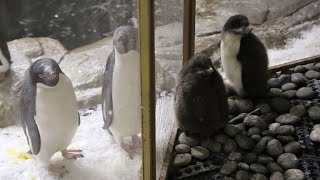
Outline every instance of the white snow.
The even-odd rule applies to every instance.
[[[281,64],[287,62],[309,57],[320,54],[320,26],[318,25],[314,25],[311,29],[304,31],[303,30],[300,34],[300,38],[289,39],[286,44],[285,48],[283,49],[269,49],[268,51],[269,59],[269,63],[270,65],[274,65]]]

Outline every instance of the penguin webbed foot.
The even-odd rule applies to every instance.
[[[65,174],[69,173],[69,171],[64,167],[66,166],[60,165],[50,164],[48,168],[50,172],[56,176],[58,176],[62,178]]]
[[[84,156],[82,153],[81,155],[82,151],[82,150],[75,149],[67,150],[68,149],[64,150],[61,152],[63,157],[67,159],[72,159],[83,158]]]

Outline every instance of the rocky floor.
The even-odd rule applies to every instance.
[[[172,161],[172,165],[169,171],[170,179],[206,179],[210,180],[221,179],[229,179],[244,180],[249,179],[260,180],[269,179],[273,180],[290,179],[300,180],[305,179],[319,179],[320,147],[320,68],[320,63],[314,64],[301,65],[289,70],[272,74],[273,78],[269,79],[268,83],[270,87],[270,98],[261,100],[235,99],[228,98],[229,108],[229,121],[224,130],[207,140],[201,140],[197,137],[187,137],[182,131],[177,137]]]

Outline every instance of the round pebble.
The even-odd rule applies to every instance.
[[[282,91],[295,90],[299,87],[294,83],[287,83],[285,84],[281,87]]]
[[[223,151],[228,154],[228,153],[232,153],[231,152],[236,150],[237,148],[236,142],[233,140],[227,140],[227,141],[223,146]]]
[[[245,117],[244,122],[245,125],[249,127],[257,127],[263,130],[266,129],[267,129],[267,125],[259,116],[253,115],[247,115],[249,116]]]
[[[270,88],[276,88],[281,87],[281,85],[282,81],[280,79],[276,78],[271,78],[268,80],[268,84]]]
[[[274,157],[276,157],[283,153],[283,149],[281,144],[279,140],[275,139],[270,140],[267,144],[266,148],[266,152],[270,155]]]
[[[200,142],[200,138],[196,137],[186,136],[187,135],[183,132],[184,133],[181,133],[178,139],[179,144],[186,144],[190,146],[191,147],[198,145]]]
[[[229,114],[237,115],[239,113],[239,109],[234,100],[229,98],[228,100]]]
[[[260,116],[260,117],[265,123],[269,124],[273,123],[278,116],[278,114],[274,112],[270,112],[272,113],[267,113]]]
[[[256,127],[251,127],[253,128],[249,128],[247,134],[248,136],[255,135],[261,135],[261,130],[260,129]]]
[[[302,145],[296,141],[292,141],[285,145],[283,149],[284,149],[284,152],[288,153],[292,153],[296,155],[300,153],[302,150]]]
[[[281,86],[286,83],[289,83],[291,80],[291,75],[285,74],[281,74],[278,78],[281,82],[280,86]]]
[[[308,70],[304,67],[305,66],[299,65],[295,67],[294,70],[295,73],[304,73]]]
[[[299,161],[297,157],[294,154],[290,153],[285,153],[283,154],[282,154],[278,157],[277,162],[284,170],[297,168],[298,166]]]
[[[254,146],[254,142],[251,140],[252,139],[243,134],[239,134],[235,136],[235,140],[238,146],[243,149],[245,150],[249,150],[253,148]]]
[[[289,112],[289,111],[291,107],[291,105],[289,101],[283,98],[279,97],[275,97],[270,100],[269,101],[270,106],[276,111],[280,113],[284,113]]]
[[[316,70],[316,67],[312,64],[307,64],[303,66],[308,70]]]
[[[229,175],[231,174],[236,170],[237,164],[235,161],[228,161],[228,162],[224,164],[221,168],[221,173],[225,175]]]
[[[231,124],[227,124],[225,127],[224,132],[228,135],[232,137],[240,133],[241,131],[239,128]]]
[[[320,70],[320,63],[316,63],[315,66],[316,69],[319,70]]]
[[[249,175],[247,171],[243,170],[239,170],[236,174],[236,180],[249,180]]]
[[[238,162],[237,168],[239,169],[248,171],[250,168],[250,166],[248,164],[241,162],[239,164]]]
[[[307,78],[301,73],[294,73],[292,74],[291,75],[291,82],[292,82],[300,86],[303,86],[307,84]]]
[[[260,108],[258,109],[260,109],[262,114],[263,114],[271,112],[271,107],[266,103],[259,103],[261,104],[257,104],[255,108],[256,109]]]
[[[268,164],[268,163],[273,161],[273,158],[269,156],[265,155],[260,155],[259,157],[258,155],[257,162],[257,163],[264,164]]]
[[[196,147],[192,147],[191,150],[191,154],[193,158],[200,160],[204,160],[208,158],[210,154],[209,150],[203,147],[199,146],[194,146]]]
[[[192,159],[192,156],[188,153],[184,153],[186,154],[177,154],[174,160],[173,164],[175,167],[179,167],[184,166],[190,163],[191,163]]]
[[[264,130],[266,131],[262,131],[262,136],[271,136],[272,137],[276,135],[276,132],[268,130]]]
[[[313,99],[315,96],[315,94],[313,90],[311,89],[313,88],[307,87],[303,87],[297,90],[299,91],[296,92],[296,96],[299,98],[304,100],[309,99]]]
[[[316,106],[311,107],[308,111],[308,115],[312,120],[316,122],[320,122],[320,107]]]
[[[282,95],[283,97],[288,99],[292,99],[296,97],[296,92],[298,91],[294,90],[289,90],[282,93]]]
[[[273,123],[269,125],[269,130],[272,131],[276,132],[279,127],[280,127],[280,123]]]
[[[273,162],[269,162],[267,165],[267,168],[270,173],[279,172],[281,172],[282,174],[283,170],[282,169],[277,163]]]
[[[213,139],[205,139],[207,140],[203,140],[201,143],[201,146],[206,148],[210,150],[211,152],[215,153],[219,153],[221,150],[221,144],[212,140]]]
[[[314,125],[313,129],[310,134],[310,139],[314,142],[320,142],[320,124],[315,124],[317,125]]]
[[[249,100],[239,99],[240,100],[235,100],[236,104],[238,107],[240,111],[241,112],[245,113],[249,113],[249,112],[253,111],[254,107],[254,106],[253,102]]]
[[[273,173],[272,173],[271,177],[270,175],[270,180],[284,180],[283,174],[280,172],[275,172]]]
[[[245,163],[250,165],[251,164],[255,162],[256,162],[257,158],[257,155],[254,153],[249,153],[244,156],[244,161]]]
[[[252,135],[251,138],[254,142],[254,143],[258,143],[261,139],[261,136],[259,135]]]
[[[302,171],[299,169],[288,169],[290,170],[286,170],[284,173],[284,178],[287,180],[304,180],[305,178],[303,171]]]
[[[227,140],[228,139],[229,139],[227,135],[223,134],[217,134],[219,135],[215,135],[213,139],[215,139],[213,140],[221,144],[225,144]]]
[[[265,175],[259,174],[254,174],[251,179],[252,180],[268,180],[268,179]]]
[[[297,105],[293,106],[290,110],[290,114],[300,117],[303,117],[305,115],[306,111],[305,107],[302,105]]]
[[[281,142],[285,144],[295,140],[296,139],[292,136],[286,136],[278,135],[276,138]]]
[[[228,160],[233,161],[240,162],[242,159],[243,158],[241,153],[239,152],[231,152],[228,157]]]
[[[300,121],[301,119],[300,117],[289,114],[283,114],[279,116],[278,116],[275,121],[283,125],[292,125]]]
[[[285,136],[288,135],[293,135],[295,131],[295,129],[293,125],[284,125],[280,126],[277,130],[277,134],[279,135],[283,135]]]
[[[320,79],[320,73],[316,71],[312,70],[310,70],[306,72],[305,75],[308,79]]]
[[[281,89],[277,88],[270,88],[269,92],[270,90],[270,95],[274,97],[282,97],[283,96],[282,93],[283,91]]]
[[[256,145],[253,151],[254,152],[259,154],[263,152],[265,149],[268,142],[268,138],[264,137],[256,144]]]
[[[175,152],[179,154],[184,153],[189,153],[191,149],[190,148],[188,145],[184,144],[179,144],[175,146]]]
[[[265,166],[261,165],[263,164],[253,163],[255,164],[251,164],[250,167],[251,171],[253,171],[255,173],[263,174],[267,174],[268,172]]]

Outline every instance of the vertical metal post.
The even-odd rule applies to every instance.
[[[195,22],[196,4],[196,0],[184,0],[184,7],[183,12],[184,10],[183,34],[183,64],[185,64],[190,58],[190,57],[194,55],[195,33]]]
[[[139,30],[141,66],[141,86],[142,120],[143,159],[143,180],[152,180],[156,179],[156,170],[155,137],[155,67],[154,44],[154,0],[138,0],[139,8]]]

